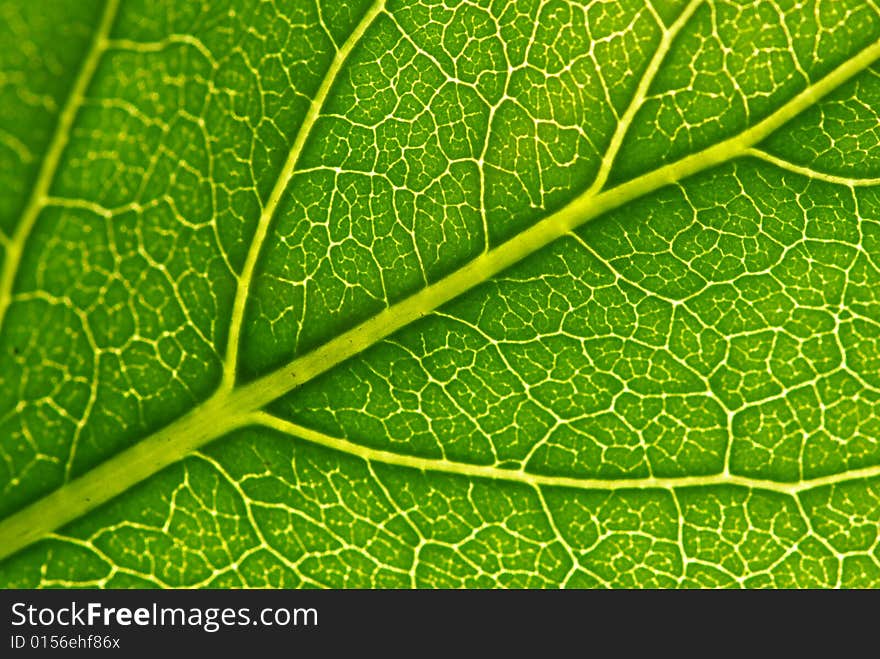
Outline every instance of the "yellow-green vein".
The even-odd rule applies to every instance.
[[[2,327],[12,299],[14,284],[26,243],[44,206],[64,150],[68,143],[72,126],[108,42],[108,37],[119,7],[119,0],[108,0],[86,56],[58,117],[57,123],[31,191],[17,226],[5,244],[6,252],[0,274],[0,327]]]
[[[226,351],[222,388],[229,390],[235,386],[240,339],[250,287],[266,236],[281,199],[296,171],[296,167],[308,139],[342,67],[354,48],[384,8],[385,0],[375,0],[343,45],[338,49],[317,92],[312,100],[283,166],[261,214],[239,278],[233,305]]]

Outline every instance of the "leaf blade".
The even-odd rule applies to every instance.
[[[430,311],[490,280],[503,283],[508,276],[507,269],[584,223],[619,207],[635,211],[644,210],[650,201],[652,204],[663,197],[652,194],[670,183],[679,183],[678,187],[686,196],[694,192],[690,183],[682,186],[681,180],[705,171],[705,180],[722,183],[726,172],[732,171],[722,167],[711,169],[735,158],[760,157],[776,168],[788,169],[792,177],[783,178],[783,187],[791,187],[797,176],[805,175],[820,180],[823,175],[797,162],[788,163],[771,150],[764,152],[763,140],[873,62],[879,53],[880,41],[870,46],[829,73],[827,76],[795,95],[781,108],[775,110],[742,133],[631,180],[624,181],[606,190],[598,190],[602,185],[594,185],[561,210],[557,210],[515,236],[477,257],[455,273],[443,276],[410,297],[392,304],[388,311],[369,318],[354,329],[343,333],[318,347],[315,351],[304,353],[274,372],[263,374],[238,388],[231,374],[237,370],[238,350],[235,349],[241,343],[240,334],[245,324],[246,295],[259,259],[259,251],[302,153],[308,134],[318,121],[319,109],[330,94],[335,73],[318,85],[318,98],[311,98],[309,109],[304,111],[304,123],[300,124],[298,136],[292,138],[293,148],[286,151],[286,166],[283,157],[273,156],[280,166],[281,178],[273,186],[273,190],[266,190],[268,203],[258,215],[256,223],[258,240],[252,243],[245,253],[240,253],[237,257],[220,249],[227,270],[234,273],[237,262],[242,262],[245,274],[242,279],[247,283],[232,294],[232,325],[227,337],[221,321],[217,328],[200,332],[199,323],[190,314],[204,311],[197,308],[199,296],[180,288],[174,277],[168,278],[173,295],[181,301],[180,312],[186,318],[186,323],[195,329],[205,347],[218,353],[225,337],[227,348],[224,382],[217,394],[206,395],[212,386],[210,382],[211,370],[196,390],[191,388],[192,402],[198,403],[195,410],[178,418],[79,480],[72,480],[37,506],[16,514],[0,524],[0,537],[5,545],[7,536],[17,536],[22,527],[28,526],[28,515],[46,519],[39,533],[80,515],[111,496],[115,487],[120,492],[128,490],[132,484],[153,473],[161,467],[176,462],[213,439],[255,421],[284,428],[289,434],[309,436],[313,441],[365,459],[370,477],[388,502],[396,499],[400,493],[393,492],[394,488],[382,482],[373,469],[373,463],[387,462],[395,466],[425,471],[447,469],[457,472],[454,475],[466,480],[497,483],[498,497],[506,498],[507,494],[521,491],[516,488],[525,485],[534,488],[534,494],[521,499],[524,515],[541,514],[547,527],[538,534],[540,542],[531,546],[528,542],[520,546],[515,538],[522,529],[511,530],[492,527],[494,531],[480,532],[481,542],[492,544],[491,538],[504,537],[509,547],[518,547],[523,556],[540,554],[538,547],[551,535],[559,541],[547,556],[553,555],[549,565],[540,562],[528,564],[528,561],[517,567],[513,562],[499,572],[497,566],[489,571],[499,582],[482,582],[479,574],[487,566],[477,567],[482,562],[471,553],[465,552],[470,557],[464,563],[456,563],[462,573],[473,571],[477,583],[506,583],[507,585],[542,583],[542,585],[561,580],[563,583],[617,584],[617,585],[654,583],[663,585],[687,584],[689,579],[685,565],[709,563],[703,556],[688,557],[695,553],[694,545],[689,545],[683,527],[680,524],[676,534],[658,539],[657,552],[635,536],[625,539],[623,546],[611,544],[607,548],[627,546],[649,571],[634,568],[634,572],[623,566],[610,568],[602,564],[609,560],[600,556],[591,568],[578,567],[577,542],[561,540],[561,526],[556,524],[542,488],[570,486],[570,489],[583,489],[581,486],[602,490],[606,487],[618,489],[634,482],[642,486],[672,489],[671,497],[664,498],[663,515],[682,517],[683,501],[679,499],[677,488],[700,484],[710,486],[712,492],[754,492],[757,498],[766,502],[761,504],[765,508],[774,508],[801,520],[792,527],[798,529],[791,537],[782,536],[770,540],[784,542],[804,542],[805,550],[789,561],[785,555],[793,556],[789,550],[744,568],[747,572],[735,576],[727,567],[708,569],[695,583],[711,583],[715,579],[761,586],[762,583],[839,584],[845,570],[828,541],[810,528],[809,516],[803,508],[795,510],[791,507],[800,500],[796,494],[802,489],[827,485],[833,488],[849,477],[857,480],[876,476],[870,452],[862,450],[861,456],[840,451],[833,460],[812,454],[784,458],[790,462],[778,468],[774,466],[770,471],[762,471],[759,460],[749,457],[743,462],[743,445],[734,441],[738,431],[735,425],[730,427],[724,467],[719,473],[716,466],[674,464],[678,458],[671,460],[671,476],[654,477],[651,464],[648,464],[648,476],[640,477],[625,470],[620,473],[635,478],[624,478],[613,482],[612,480],[573,478],[574,477],[543,473],[535,460],[542,442],[534,443],[530,451],[531,458],[525,460],[531,470],[523,472],[525,480],[504,484],[505,477],[518,472],[508,469],[508,465],[481,464],[484,459],[476,450],[462,454],[462,460],[449,460],[411,455],[407,446],[399,453],[364,447],[363,437],[355,440],[332,436],[309,427],[263,415],[257,411],[286,393],[313,380],[320,374],[332,369],[338,364],[385,340],[393,332],[413,324]],[[784,263],[789,270],[782,275],[791,280],[792,291],[800,291],[796,271],[799,261],[817,264],[807,268],[811,281],[805,294],[806,307],[797,309],[805,312],[811,295],[819,300],[816,306],[827,304],[835,295],[853,305],[852,309],[858,313],[862,309],[868,310],[851,323],[849,319],[842,322],[838,342],[844,361],[843,370],[851,372],[852,378],[848,382],[833,382],[823,371],[813,384],[823,396],[835,401],[836,408],[828,423],[840,424],[840,428],[832,432],[844,435],[854,432],[848,428],[848,416],[852,416],[837,404],[841,394],[853,387],[862,388],[855,402],[870,405],[872,386],[869,374],[859,380],[859,373],[871,364],[871,330],[863,323],[871,321],[870,296],[859,286],[844,286],[841,294],[837,280],[840,278],[833,272],[834,267],[841,267],[859,279],[857,283],[871,282],[870,248],[864,257],[843,263],[852,251],[849,233],[853,227],[841,227],[839,222],[824,228],[821,224],[807,224],[807,231],[819,231],[813,242],[806,241],[789,250],[793,256]],[[286,547],[262,535],[262,527],[271,528],[271,524],[256,519],[241,484],[230,474],[231,465],[225,466],[213,458],[198,452],[195,459],[201,460],[204,468],[201,475],[214,483],[217,479],[226,480],[226,490],[233,496],[241,499],[241,505],[231,514],[251,529],[246,534],[249,539],[236,551],[244,552],[242,556],[264,556],[260,560],[270,561],[278,569],[302,574],[298,563],[285,558]],[[773,391],[767,398],[762,398],[761,388],[769,386],[760,369],[755,366],[762,340],[757,333],[751,342],[745,337],[734,337],[734,347],[727,360],[734,368],[712,377],[746,377],[736,392],[736,387],[727,387],[731,395],[745,395],[751,401],[761,405],[756,447],[761,441],[774,440],[775,423],[782,423],[789,411],[768,407],[773,401]],[[46,207],[57,211],[59,216],[84,217],[89,213],[110,222],[129,212],[137,217],[128,223],[136,233],[143,226],[141,218],[149,218],[160,207],[152,202],[148,206],[136,201],[119,207],[103,204],[103,200],[97,202],[76,198],[68,199],[64,194],[46,199]],[[675,397],[684,394],[697,394],[706,377],[700,358],[691,354],[676,362],[676,366],[662,366],[660,371],[679,368],[688,375],[679,378],[662,378],[653,384],[643,378],[634,380],[639,387],[658,385],[665,401],[669,400],[669,405],[690,405],[686,396],[680,400]],[[214,71],[220,70],[208,43],[195,36],[172,35],[173,38],[145,43],[125,39],[112,40],[113,47],[143,54],[164,52],[180,45],[204,56]],[[800,381],[806,368],[825,368],[823,364],[833,362],[829,355],[835,350],[823,344],[807,344],[799,349],[781,341],[773,350],[801,350],[802,354],[791,363],[791,372],[774,371],[771,375],[783,381]],[[426,565],[433,565],[431,574],[419,573],[415,565],[393,567],[385,574],[390,581],[381,583],[404,583],[408,578],[410,586],[420,583],[446,583],[443,579],[454,575],[443,575],[442,561],[458,561],[449,553],[449,549],[431,545],[435,563],[427,560]],[[622,270],[618,267],[618,280],[621,282],[621,292],[632,290],[649,291],[641,304],[637,314],[654,314],[659,319],[664,312],[661,307],[668,301],[650,290],[661,284],[664,277],[661,260],[655,261],[658,269],[652,274],[654,281],[641,282],[637,278],[625,275],[620,279]],[[77,308],[78,301],[67,303],[64,297],[55,296],[47,285],[45,291],[41,280],[36,281],[31,290],[17,295],[23,303],[33,303],[35,310],[39,311],[38,303],[51,307],[66,305],[71,310],[74,323],[80,322],[85,331],[93,321]],[[95,539],[114,535],[104,529],[92,537],[76,538],[59,534],[55,536],[55,544],[69,542],[87,555],[92,551],[97,562],[112,565],[113,561],[122,561],[121,557],[112,558],[97,546]],[[860,197],[854,191],[855,212],[858,213],[869,205],[870,191],[875,179],[866,176],[863,180],[835,174],[825,175],[824,183],[868,191]],[[694,262],[694,271],[707,282],[712,280],[714,274],[750,267],[749,262],[755,260],[751,255],[743,259],[741,266],[722,259],[715,263],[701,257]],[[646,76],[636,85],[635,100],[624,113],[631,122],[651,86],[651,78],[664,59],[663,46],[648,66]],[[850,203],[838,194],[818,194],[819,184],[809,188],[810,198],[823,199],[835,213],[853,213]],[[411,37],[401,18],[389,13],[393,19],[390,24],[407,39],[410,46],[419,52],[426,36],[420,33]],[[766,283],[755,277],[753,280],[733,279],[746,297],[760,294]],[[515,575],[521,569],[537,573],[539,563],[548,569],[549,581],[522,581]],[[682,27],[687,23],[688,11],[698,11],[700,3],[690,3],[674,20],[665,16],[657,22],[667,21],[671,28]],[[611,137],[609,153],[614,154],[626,141],[627,121],[618,124],[614,136]],[[314,533],[326,534],[340,542],[347,543],[328,519],[314,527]],[[474,74],[456,62],[441,61],[441,57],[434,64],[440,70],[453,65],[455,72],[451,75],[464,77]],[[653,239],[654,226],[647,230],[632,229],[631,237],[647,247]],[[734,172],[747,172],[749,176],[761,171],[750,159],[742,160],[734,166]],[[646,341],[649,346],[657,337],[652,335],[652,330],[640,323],[633,331],[640,334],[638,341]],[[319,22],[334,45],[342,43],[342,50],[345,51],[348,41],[333,34],[320,17],[321,7],[318,7]],[[609,176],[614,157],[607,157],[600,167],[597,182]],[[338,73],[346,65],[347,56],[337,57],[329,65],[329,71]],[[754,320],[760,330],[768,321],[772,330],[774,315],[779,313],[768,308],[766,318]],[[639,369],[641,347],[627,354],[632,363],[628,367]],[[870,423],[859,425],[856,437],[870,441]],[[708,435],[693,445],[701,445],[704,452],[712,452],[714,444]],[[105,99],[100,102],[111,104],[137,116],[139,109]],[[803,330],[803,318],[792,325],[778,326],[795,334]],[[483,558],[497,560],[503,551],[499,543]],[[542,21],[551,27],[556,17],[541,9]],[[300,583],[318,583],[322,581],[319,573],[312,573]],[[580,235],[581,247],[589,251],[592,249],[588,234]],[[487,179],[480,180],[483,207],[486,205]],[[718,379],[708,384],[722,392],[728,385]],[[763,491],[776,490],[790,497],[776,499]],[[699,507],[705,508],[715,495],[701,496]],[[161,270],[162,262],[150,254],[150,266]],[[483,29],[476,14],[468,18],[478,31]],[[235,580],[235,569],[223,568],[220,572]],[[370,570],[360,559],[350,556],[358,564],[357,570]],[[458,16],[452,18],[455,29],[469,29],[465,23],[457,24]],[[405,517],[414,513],[405,513],[398,502],[391,507]],[[434,423],[432,413],[426,410],[422,422]],[[345,567],[325,565],[329,574],[337,574],[336,570]],[[130,569],[125,574],[130,578],[137,578],[139,570]],[[179,219],[185,219],[188,211],[181,213],[170,206]],[[694,240],[693,236],[675,237],[676,242]],[[563,575],[558,569],[568,561],[569,571]],[[665,47],[669,47],[673,41],[667,29]],[[379,5],[374,6],[374,19],[383,11]],[[422,264],[422,272],[427,282],[429,268]],[[546,275],[538,270],[533,273],[537,281]],[[491,60],[492,45],[482,54]],[[76,492],[73,505],[64,497]],[[491,334],[483,332],[482,339],[492,342]],[[768,449],[773,454],[786,452],[775,447]],[[736,495],[728,506],[740,506]],[[361,23],[365,34],[372,21]],[[598,499],[590,498],[590,506],[599,506]],[[191,583],[212,583],[200,577]],[[406,482],[413,482],[413,475],[401,477]],[[121,323],[114,331],[124,333],[124,325]],[[552,56],[547,59],[548,67],[555,66]],[[18,525],[16,532],[7,532],[16,525],[7,522],[14,521]],[[19,538],[11,551],[24,544]],[[661,220],[661,234],[669,223]],[[273,406],[273,412],[287,413],[277,406]],[[223,238],[217,234],[216,243],[222,246]],[[141,112],[137,120],[151,119]],[[643,204],[635,203],[637,199],[649,197]],[[296,449],[307,456],[311,449]],[[170,583],[157,578],[155,582],[160,585]],[[758,209],[759,216],[763,212],[765,218],[773,216]],[[100,335],[96,341],[103,342],[108,338]],[[541,176],[553,168],[540,169]],[[670,294],[674,306],[677,293]],[[306,481],[301,482],[301,487],[309,489]],[[152,411],[141,415],[153,418]],[[131,439],[140,439],[136,430]],[[606,88],[606,94],[610,98],[614,94]],[[445,312],[447,320],[457,320]],[[167,401],[160,402],[168,412]],[[356,506],[355,499],[349,499],[351,506]],[[371,553],[366,547],[361,547],[362,552]],[[542,195],[544,191],[544,181],[540,183]],[[72,241],[82,240],[81,235],[73,238]],[[465,185],[473,185],[471,180],[465,180]],[[483,331],[472,324],[470,329]],[[178,414],[171,412],[168,421]],[[730,474],[730,467],[733,466],[735,475]],[[187,400],[178,409],[185,409]],[[656,368],[660,362],[655,361],[652,368]],[[63,184],[69,186],[69,176]],[[101,518],[101,513],[96,513],[96,520]],[[412,522],[410,530],[419,524]],[[230,290],[221,291],[224,297]],[[186,525],[180,528],[185,535]],[[676,322],[685,322],[676,316]],[[191,365],[182,370],[191,371]],[[333,460],[345,461],[339,456]],[[810,339],[824,340],[821,336]],[[846,365],[846,359],[850,360],[850,367]],[[460,96],[455,103],[463,102]],[[795,390],[793,397],[801,394]],[[707,582],[701,582],[700,578],[708,579]],[[507,369],[514,372],[509,363]],[[501,387],[501,381],[493,383]],[[810,583],[811,578],[820,579]],[[483,154],[488,154],[484,145]],[[715,10],[715,5],[711,5],[711,11]],[[300,556],[301,560],[312,560]],[[339,408],[340,413],[348,411]],[[472,419],[479,424],[479,418]],[[765,423],[768,419],[772,422],[768,425]],[[171,319],[172,326],[177,320]],[[621,239],[626,240],[626,232]],[[859,243],[855,243],[857,253]],[[699,428],[689,428],[698,432]],[[582,581],[576,581],[573,575]],[[191,574],[186,579],[193,579]],[[360,28],[354,27],[356,33]],[[212,476],[203,475],[210,472]]]

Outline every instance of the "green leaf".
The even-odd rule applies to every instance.
[[[880,586],[880,65],[880,7],[871,0],[636,0],[461,2],[395,0],[189,3],[130,0],[6,0],[0,11],[0,586],[659,587],[690,586],[803,587]]]

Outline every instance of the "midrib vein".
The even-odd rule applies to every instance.
[[[231,390],[235,384],[241,332],[251,283],[270,226],[279,204],[294,174],[305,145],[322,110],[339,73],[352,51],[384,8],[386,0],[376,0],[363,16],[344,44],[337,50],[297,132],[295,139],[259,219],[238,283],[234,299],[225,359],[223,381],[221,388]]]
[[[107,0],[97,28],[93,36],[91,44],[60,113],[53,133],[33,186],[17,226],[5,246],[6,250],[0,276],[0,327],[2,329],[6,314],[11,303],[13,287],[26,243],[43,208],[51,185],[54,179],[64,150],[68,143],[72,125],[106,47],[108,37],[117,13],[120,0]]]
[[[390,307],[325,344],[258,379],[234,389],[220,388],[216,394],[186,415],[53,492],[0,522],[0,559],[11,554],[82,515],[199,448],[237,428],[253,423],[257,412],[271,402],[392,334],[591,220],[626,203],[699,172],[741,156],[783,124],[880,58],[880,39],[801,92],[774,113],[738,135],[600,193],[585,193],[512,239],[484,253],[455,272]]]
[[[256,410],[378,342],[394,332],[427,315],[438,307],[480,284],[593,219],[660,188],[741,156],[789,120],[880,58],[880,39],[820,80],[804,90],[775,112],[742,133],[648,173],[599,193],[586,192],[565,206],[504,243],[482,254],[454,272],[390,307],[326,343],[270,373],[237,389],[231,395],[247,409]]]

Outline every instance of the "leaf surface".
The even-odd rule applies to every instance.
[[[5,586],[658,587],[686,586],[819,587],[880,585],[880,14],[874,1],[741,1],[291,2],[109,2],[0,3],[0,256],[0,583]]]

